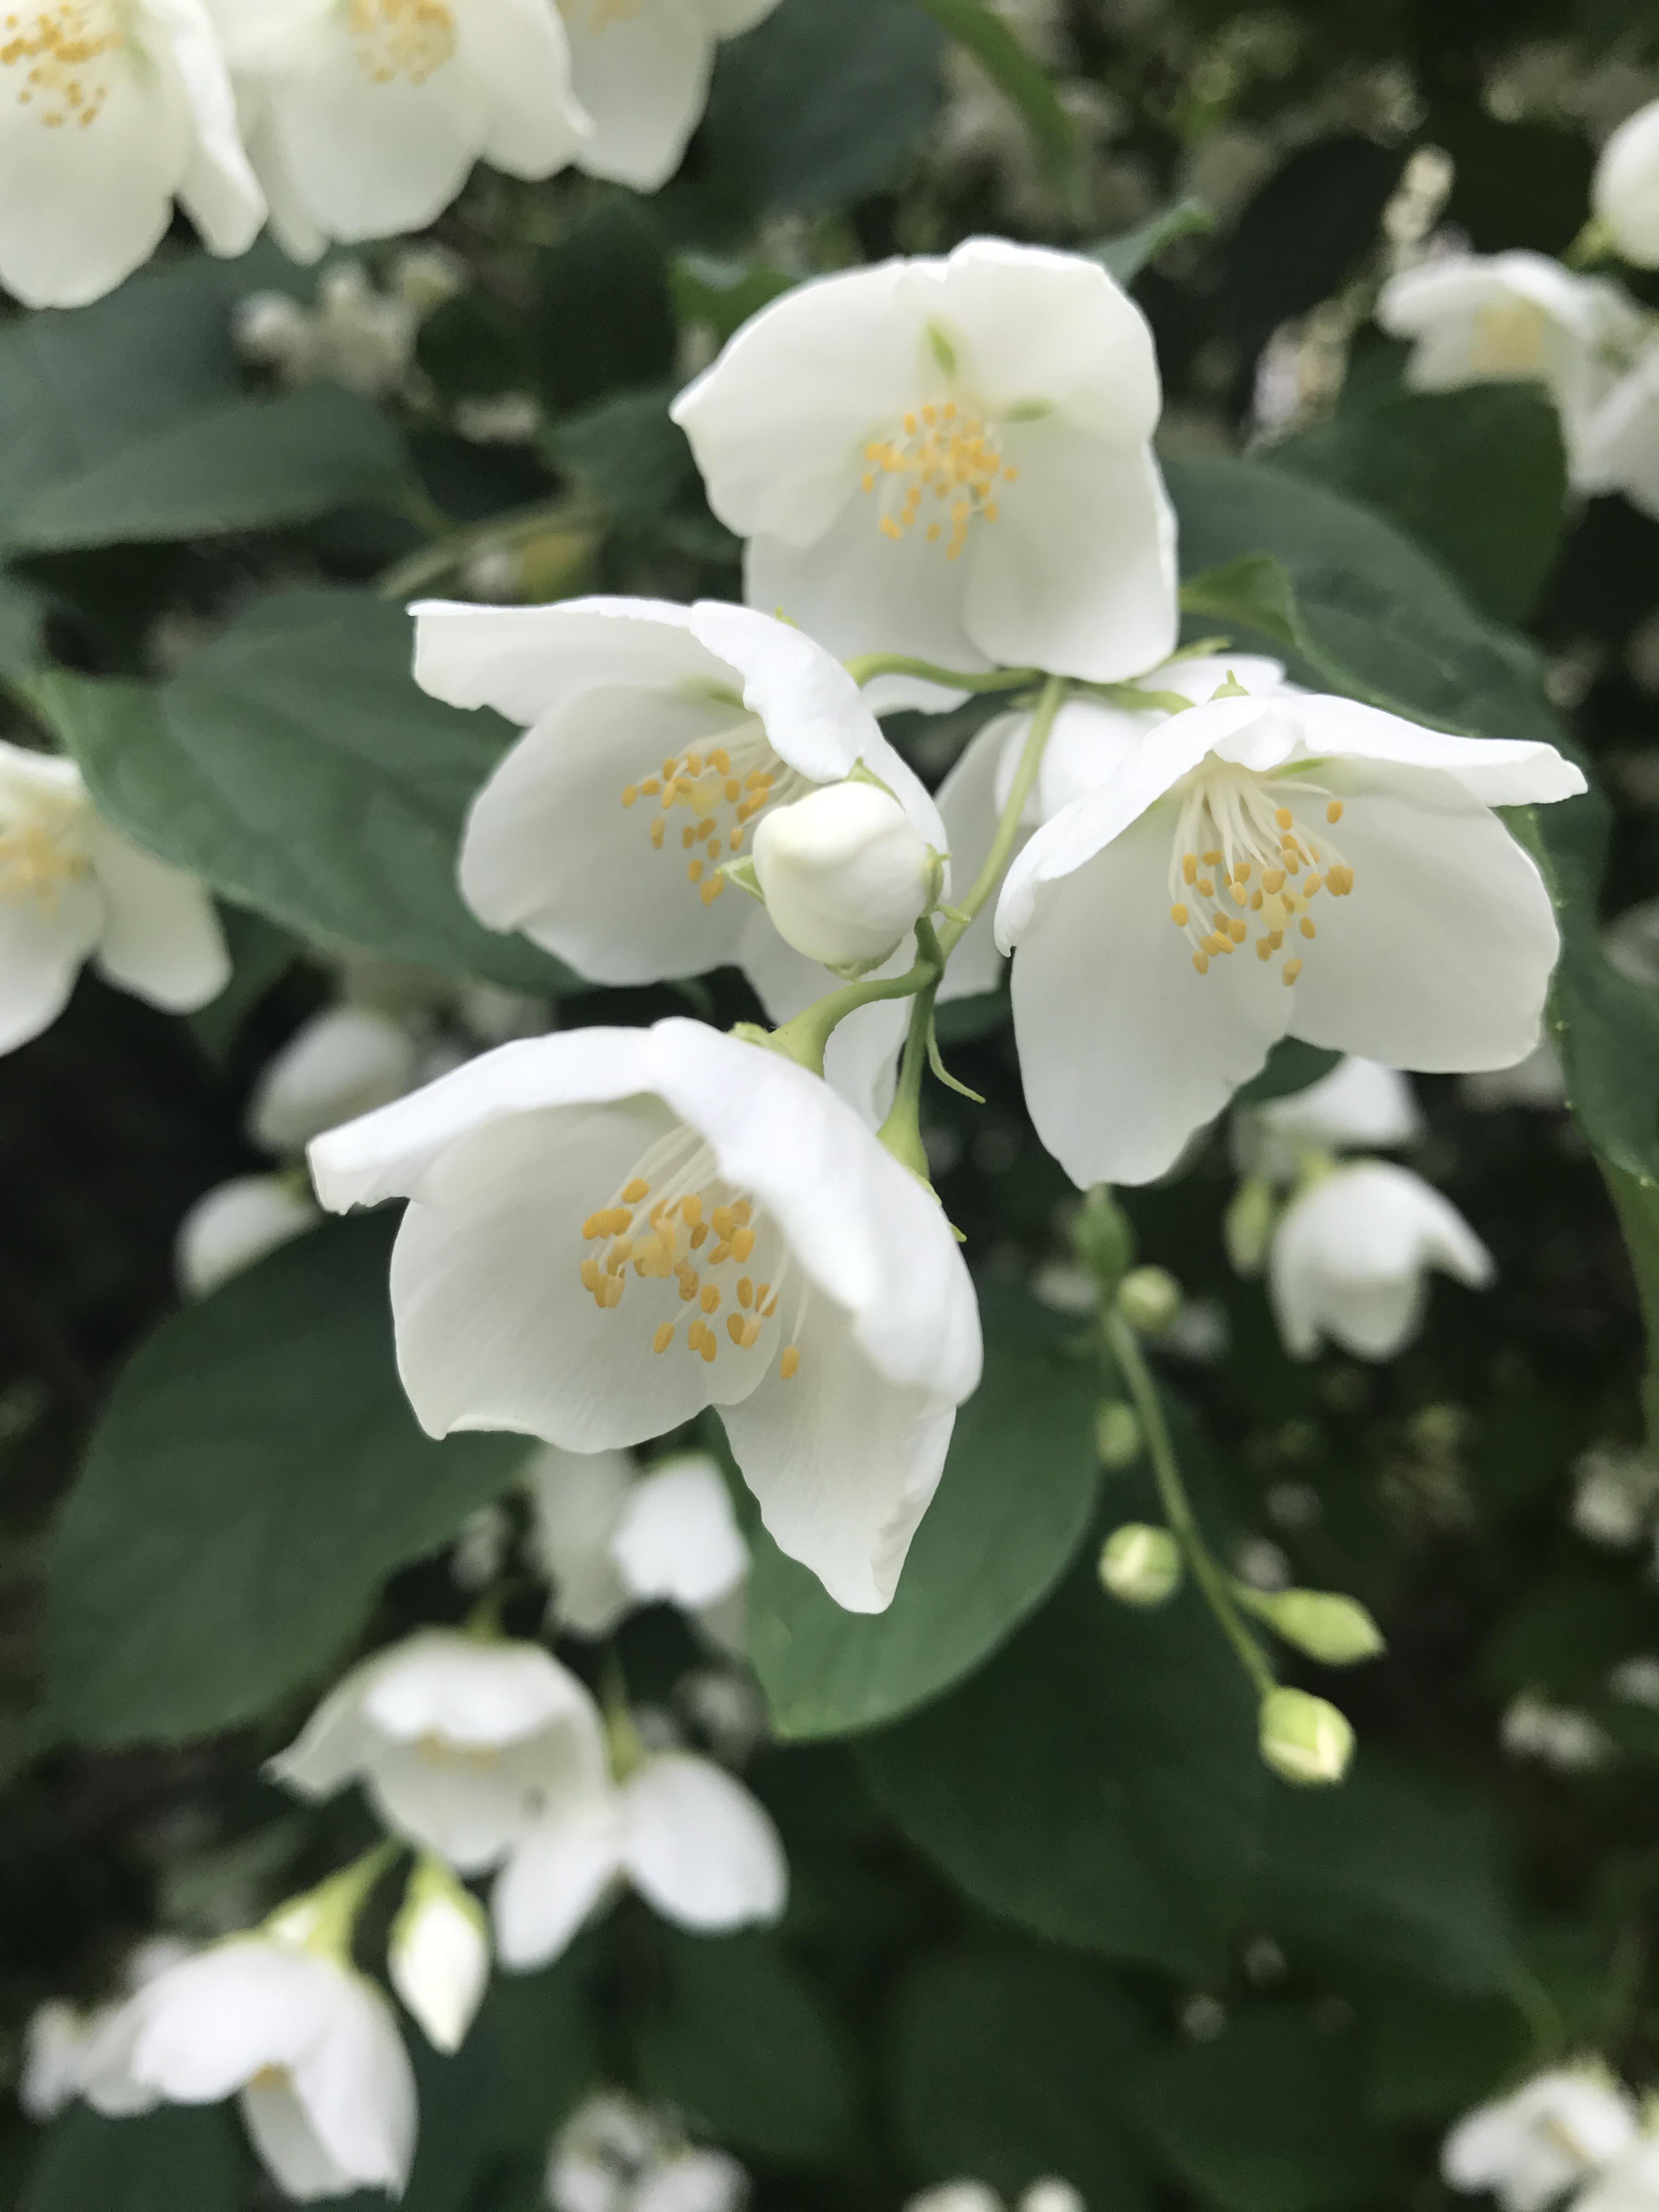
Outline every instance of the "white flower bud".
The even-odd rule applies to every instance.
[[[1593,184],[1594,210],[1622,258],[1638,268],[1659,268],[1659,100],[1639,109],[1614,132],[1602,151]]]
[[[285,1175],[258,1175],[234,1178],[213,1188],[198,1200],[184,1218],[175,1240],[174,1263],[176,1277],[185,1297],[203,1297],[282,1244],[307,1231],[320,1219],[319,1211],[306,1193],[297,1190]]]
[[[1248,1607],[1288,1643],[1324,1664],[1336,1666],[1351,1664],[1378,1656],[1387,1648],[1370,1613],[1357,1601],[1342,1595],[1297,1589],[1285,1589],[1268,1592],[1252,1591],[1243,1594]]]
[[[1107,1591],[1126,1603],[1149,1607],[1161,1605],[1174,1594],[1182,1579],[1182,1565],[1179,1546],[1169,1531],[1146,1524],[1130,1523],[1119,1528],[1105,1544],[1099,1563],[1099,1577]]]
[[[1045,2177],[1032,2183],[1019,2198],[1016,2212],[1086,2212],[1085,2200],[1073,2185],[1060,2178]]]
[[[1286,1780],[1300,1784],[1326,1784],[1340,1781],[1347,1770],[1354,1746],[1353,1730],[1345,1717],[1328,1701],[1293,1688],[1279,1687],[1263,1699],[1260,1720],[1260,1745],[1263,1759]]]
[[[247,1121],[252,1139],[274,1153],[298,1152],[315,1136],[397,1098],[413,1087],[419,1075],[419,1048],[416,1039],[401,1022],[371,1008],[337,1004],[307,1020],[264,1070],[254,1091]]]
[[[435,2049],[447,2055],[459,2050],[482,2002],[490,1972],[490,1948],[484,1911],[441,1862],[424,1857],[412,1872],[389,1941],[387,1966],[393,1986]]]
[[[753,854],[756,872],[773,921],[787,943],[808,957],[831,967],[872,967],[887,959],[934,896],[938,865],[896,799],[873,783],[850,781],[827,787],[763,817],[755,835]]]

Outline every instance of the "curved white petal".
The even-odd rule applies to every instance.
[[[1324,1077],[1298,1093],[1237,1112],[1233,1123],[1233,1149],[1242,1170],[1288,1184],[1297,1180],[1302,1155],[1309,1149],[1334,1152],[1368,1148],[1389,1149],[1416,1142],[1425,1127],[1408,1079],[1395,1069],[1349,1054]]]
[[[243,2087],[240,2098],[242,2116],[257,2154],[286,2198],[307,2203],[348,2195],[354,2188],[356,2177],[335,2160],[315,2130],[290,2079],[279,2072],[268,2080],[255,2079]]]
[[[404,1096],[415,1080],[420,1060],[419,1042],[409,1026],[374,1008],[342,1005],[325,1009],[302,1025],[263,1070],[254,1090],[248,1113],[249,1133],[262,1147],[280,1155],[301,1151],[314,1136]]]
[[[544,0],[492,0],[492,5],[469,9],[459,16],[462,60],[490,95],[489,120],[479,152],[491,165],[528,180],[545,179],[576,158],[592,135],[592,121],[573,88],[570,46],[559,9]]]
[[[872,1000],[839,1024],[832,1033],[825,1054],[825,1079],[872,1129],[878,1127],[892,1103],[898,1055],[908,1024],[907,1001]],[[840,985],[842,979],[797,951],[781,937],[764,912],[750,908],[739,947],[739,964],[756,991],[769,1020],[781,1026]],[[915,942],[911,938],[877,974],[903,974],[915,961]]]
[[[659,1463],[631,1487],[610,1548],[630,1591],[641,1601],[665,1600],[690,1610],[712,1604],[729,1595],[748,1572],[749,1557],[725,1481],[714,1460],[706,1454],[690,1454]]]
[[[561,1627],[587,1637],[606,1634],[632,1609],[633,1599],[611,1551],[634,1480],[634,1464],[626,1454],[615,1450],[579,1454],[545,1445],[532,1462],[526,1476],[532,1498],[535,1550],[538,1565],[555,1585],[553,1616]]]
[[[202,0],[144,0],[144,14],[169,40],[169,57],[183,91],[193,127],[192,142],[177,192],[211,252],[234,257],[248,250],[265,218],[266,206],[240,137],[234,93],[210,16]]]
[[[883,765],[878,769],[903,802],[921,784],[887,743],[860,689],[844,666],[815,638],[766,612],[722,602],[702,601],[690,610],[689,626],[694,636],[741,679],[743,703],[762,720],[779,756],[811,781],[823,785],[844,779],[860,760],[897,763],[896,778]]]
[[[1602,149],[1594,180],[1593,198],[1595,211],[1612,233],[1620,255],[1637,268],[1659,268],[1659,101],[1650,101],[1619,126]]]
[[[414,2155],[417,2117],[416,2089],[411,2066],[386,2001],[374,1985],[356,1974],[343,1974],[344,1989],[330,2013],[324,2033],[293,2067],[294,2091],[312,2128],[334,2164],[357,2187],[402,2194],[408,2184]]]
[[[88,827],[88,853],[105,905],[104,926],[96,963],[106,980],[167,1012],[186,1012],[204,1006],[223,991],[232,973],[228,952],[213,901],[198,878],[157,859],[95,818]]]
[[[620,684],[641,688],[719,684],[729,679],[729,668],[693,634],[691,610],[672,602],[604,595],[527,607],[489,607],[434,600],[414,603],[416,681],[431,696],[463,708],[488,707],[526,728],[580,691]]]
[[[618,1877],[623,1867],[623,1824],[620,1803],[610,1796],[552,1812],[531,1831],[512,1855],[494,1885],[491,1905],[498,1955],[504,1966],[520,1972],[548,1965],[558,1958]]]
[[[313,2047],[346,1984],[343,1970],[314,1954],[254,1936],[222,1943],[165,1971],[135,1993],[88,2054],[88,2080],[99,2075],[116,2050],[125,2051],[124,2069],[132,2081],[176,2104],[216,2103],[269,2066],[293,2067]]]
[[[12,1051],[46,1030],[67,1005],[82,964],[98,941],[104,919],[103,902],[90,879],[81,877],[40,896],[30,893],[9,896],[0,886],[0,1052]]]
[[[714,1763],[689,1754],[672,1753],[647,1759],[622,1790],[624,1864],[634,1886],[659,1912],[687,1928],[711,1931],[772,1921],[781,1914],[787,1895],[787,1868],[781,1839],[769,1816],[749,1791]]]
[[[580,1682],[538,1644],[477,1639],[457,1630],[422,1630],[359,1668],[363,1718],[376,1733],[411,1744],[434,1735],[459,1745],[503,1746],[531,1736],[549,1725],[589,1711],[591,1701]]]
[[[574,93],[594,126],[574,158],[587,173],[652,192],[673,175],[706,103],[713,57],[713,37],[693,0],[640,0],[633,10],[614,13],[587,0],[565,0]]]

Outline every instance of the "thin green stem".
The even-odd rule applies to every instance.
[[[1065,678],[1048,677],[1038,702],[992,848],[969,894],[951,914],[939,932],[939,944],[945,961],[999,884],[1016,844],[1027,803],[1040,769],[1046,746],[1067,688]]]
[[[405,1847],[398,1838],[388,1838],[309,1892],[285,1902],[270,1916],[265,1925],[276,1936],[343,1960],[349,1959],[356,1920],[374,1887]]]
[[[824,1057],[830,1036],[842,1021],[867,1004],[887,1000],[909,998],[939,978],[933,964],[921,959],[899,978],[865,978],[826,995],[775,1031],[765,1040],[772,1049],[781,1051],[817,1076],[823,1074]]]
[[[916,924],[918,946],[930,976],[914,997],[894,1103],[878,1134],[887,1149],[925,1182],[929,1180],[927,1158],[920,1131],[920,1108],[924,1069],[928,1066],[934,1006],[945,963],[932,924],[924,918]]]
[[[585,508],[568,496],[541,502],[475,526],[457,529],[446,526],[447,534],[386,569],[375,585],[378,597],[399,602],[458,572],[480,552],[512,550],[554,529],[579,530],[591,520]]]
[[[1158,1392],[1133,1328],[1115,1310],[1107,1313],[1103,1325],[1107,1345],[1121,1374],[1139,1417],[1165,1516],[1209,1607],[1261,1696],[1267,1697],[1277,1686],[1270,1665],[1238,1612],[1227,1577],[1208,1549],[1190,1505]]]
[[[909,656],[878,653],[854,658],[844,664],[856,684],[861,687],[883,676],[903,676],[933,684],[942,688],[975,694],[991,694],[1036,685],[1043,682],[1043,671],[1030,668],[976,672],[954,671]]]

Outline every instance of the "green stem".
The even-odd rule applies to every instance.
[[[1165,1516],[1209,1607],[1261,1696],[1267,1697],[1276,1686],[1273,1674],[1261,1648],[1239,1614],[1227,1576],[1213,1558],[1201,1534],[1188,1499],[1159,1395],[1134,1332],[1119,1312],[1109,1311],[1103,1324],[1107,1344],[1127,1388],[1141,1425]]]
[[[371,1892],[404,1847],[398,1839],[388,1838],[308,1893],[287,1901],[269,1916],[265,1925],[274,1936],[344,1960],[349,1958],[356,1922]]]
[[[613,1771],[617,1781],[626,1781],[646,1761],[646,1750],[635,1721],[623,1661],[614,1638],[607,1645],[602,1670],[601,1702]]]
[[[860,688],[882,676],[902,676],[926,681],[946,689],[976,694],[994,693],[1032,686],[1043,682],[1043,672],[1033,668],[1003,670],[976,673],[950,670],[926,661],[902,655],[877,653],[848,659],[844,665]]]
[[[765,1038],[770,1048],[782,1052],[816,1075],[823,1075],[825,1053],[830,1036],[841,1022],[866,1005],[882,1000],[908,998],[939,979],[932,963],[921,959],[902,976],[884,979],[865,978],[826,995]]]
[[[928,1064],[935,1001],[945,964],[932,924],[924,918],[916,924],[918,947],[923,957],[918,967],[927,970],[928,977],[914,997],[894,1103],[878,1134],[884,1146],[925,1183],[930,1181],[926,1153],[920,1131],[920,1108],[924,1070]]]
[[[557,500],[544,501],[471,527],[454,529],[445,523],[447,533],[437,543],[420,549],[385,572],[375,586],[378,597],[399,602],[458,572],[479,552],[514,550],[554,529],[577,529],[590,520],[586,510],[567,495]]]
[[[938,934],[943,957],[946,961],[1000,883],[1018,838],[1028,799],[1036,782],[1048,738],[1067,690],[1066,679],[1050,676],[1044,684],[991,851],[967,896],[952,911]]]

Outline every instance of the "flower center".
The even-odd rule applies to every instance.
[[[453,9],[441,0],[349,0],[349,20],[356,58],[365,75],[375,84],[388,84],[400,78],[418,88],[453,58],[457,44]]]
[[[732,1190],[720,1176],[711,1148],[694,1131],[681,1124],[650,1149],[610,1202],[586,1218],[580,1235],[589,1250],[579,1264],[581,1283],[603,1313],[617,1310],[629,1288],[629,1271],[654,1303],[666,1304],[672,1284],[675,1303],[694,1310],[685,1319],[684,1348],[708,1364],[715,1364],[720,1345],[714,1317],[725,1310],[724,1332],[730,1345],[742,1353],[755,1351],[776,1320],[791,1269],[787,1247],[748,1198]],[[671,1312],[653,1329],[653,1351],[660,1357],[677,1340],[680,1317]],[[791,1340],[780,1350],[781,1378],[793,1380],[800,1364],[799,1346]],[[793,1334],[798,1334],[805,1303],[804,1290],[796,1304]]]
[[[1476,374],[1492,375],[1522,375],[1543,368],[1548,319],[1543,309],[1530,301],[1518,300],[1486,307],[1475,315],[1470,366]]]
[[[1193,945],[1193,966],[1202,976],[1214,957],[1231,955],[1247,942],[1252,916],[1260,930],[1254,949],[1264,963],[1283,950],[1287,932],[1311,942],[1317,933],[1308,908],[1322,890],[1342,898],[1353,888],[1354,872],[1343,860],[1327,833],[1341,817],[1344,804],[1318,786],[1298,777],[1271,779],[1228,764],[1212,763],[1200,772],[1182,803],[1170,871],[1170,918]],[[1323,809],[1316,836],[1286,799]],[[1304,964],[1300,948],[1283,963],[1283,981],[1293,986]]]
[[[434,1730],[428,1730],[418,1738],[416,1747],[419,1756],[426,1762],[436,1765],[457,1765],[487,1767],[496,1763],[500,1756],[500,1747],[486,1744],[466,1744],[459,1742]]]
[[[89,865],[76,833],[76,818],[65,810],[60,819],[51,816],[0,824],[0,899],[16,901],[33,898],[47,914],[54,911],[62,887],[88,872]]]
[[[684,856],[688,883],[697,889],[705,908],[724,892],[727,879],[717,872],[725,859],[740,854],[750,825],[769,806],[785,804],[815,787],[778,758],[757,717],[748,716],[711,744],[690,748],[664,761],[660,774],[624,787],[620,798],[625,810],[641,799],[659,799],[659,805],[652,817],[648,835],[653,849],[663,852],[675,809],[684,809],[689,817],[680,828],[678,849]]]
[[[113,0],[37,0],[37,5],[9,8],[0,23],[0,66],[13,72],[17,106],[34,108],[40,123],[57,130],[72,123],[84,128],[94,123],[107,100],[111,73],[106,58],[124,45],[119,11]]]
[[[292,2076],[289,2068],[271,2062],[261,2067],[249,2080],[247,2087],[270,2091],[287,2089],[292,2085]]]
[[[861,490],[877,498],[878,530],[896,543],[921,524],[929,544],[945,542],[945,557],[952,562],[961,557],[974,523],[995,524],[1000,510],[994,494],[998,482],[1015,482],[1018,471],[1004,464],[996,431],[977,407],[952,401],[926,404],[905,414],[897,433],[872,440],[865,448]]]

